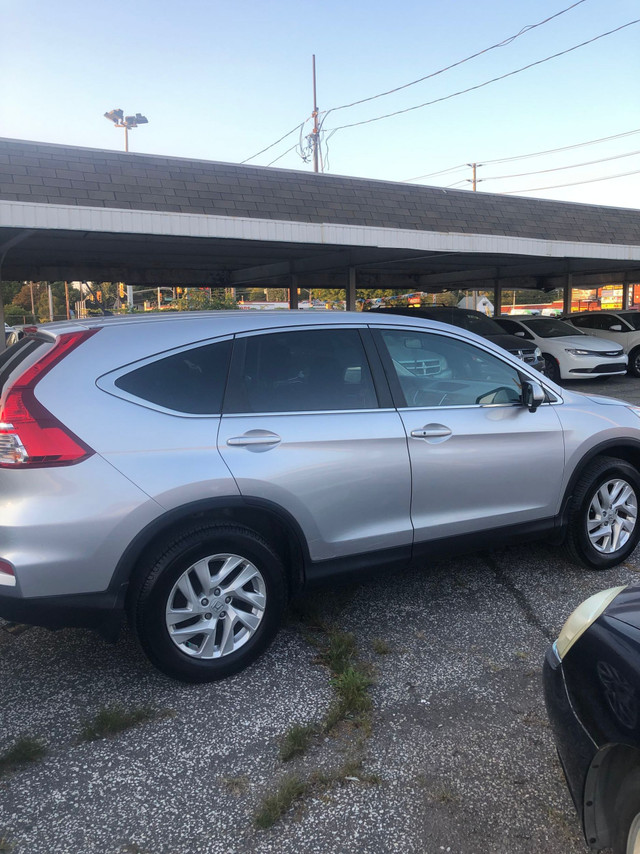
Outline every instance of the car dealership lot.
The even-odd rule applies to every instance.
[[[585,851],[547,725],[539,679],[544,651],[573,607],[600,588],[638,581],[640,554],[637,550],[623,566],[597,574],[568,564],[558,550],[536,542],[453,559],[396,575],[380,575],[371,583],[305,594],[303,611],[317,606],[326,620],[355,635],[360,659],[373,667],[371,728],[355,731],[345,724],[332,734],[315,739],[307,755],[284,765],[277,756],[281,739],[292,724],[321,720],[333,697],[329,671],[318,662],[308,625],[293,616],[268,652],[245,672],[223,682],[194,687],[169,681],[150,667],[127,632],[114,647],[83,630],[0,629],[0,755],[23,736],[43,739],[49,750],[43,761],[0,778],[0,839],[12,844],[12,854],[108,854],[131,851],[167,854],[199,852],[440,852],[543,852],[569,854]],[[363,768],[323,787],[315,786],[270,830],[255,830],[252,816],[261,799],[289,772],[308,780],[317,768],[334,771],[354,756]],[[79,742],[83,720],[114,704],[133,709],[148,706],[167,714],[108,740]],[[577,389],[640,402],[640,381],[627,377],[576,384]]]

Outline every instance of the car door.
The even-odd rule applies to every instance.
[[[511,363],[467,340],[445,334],[408,328],[386,328],[375,333],[406,431],[412,470],[412,518],[417,542],[552,518],[558,511],[564,460],[563,431],[553,405],[543,404],[531,413],[522,403],[522,373]]]
[[[381,549],[397,549],[409,556],[412,539],[410,515],[411,479],[407,445],[402,421],[393,404],[378,360],[373,374],[361,331],[353,326],[303,328],[282,329],[237,337],[218,440],[220,451],[243,496],[268,502],[287,511],[302,528],[313,560],[321,561]],[[379,360],[369,338],[370,359]]]

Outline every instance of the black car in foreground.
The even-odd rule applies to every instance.
[[[590,597],[571,614],[554,644],[547,651],[543,669],[545,699],[561,764],[589,847],[596,850],[612,847],[614,854],[638,854],[640,850],[640,586],[612,588]]]
[[[540,350],[536,344],[506,332],[496,321],[479,311],[451,306],[393,307],[386,306],[369,310],[377,312],[383,312],[430,319],[450,324],[474,333],[490,341],[508,351],[513,355],[540,371],[544,372],[544,361]]]

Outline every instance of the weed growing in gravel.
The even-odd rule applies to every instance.
[[[6,837],[0,835],[0,854],[10,854],[13,850],[13,845],[10,840]]]
[[[282,780],[275,793],[264,798],[261,805],[254,816],[254,823],[257,828],[264,829],[270,828],[283,815],[288,811],[294,802],[303,796],[309,785],[296,776],[289,776]]]
[[[392,650],[391,646],[383,639],[376,638],[372,640],[372,647],[375,653],[381,656],[390,654]]]
[[[451,804],[459,801],[459,796],[451,789],[446,786],[441,786],[432,793],[434,799],[443,804]]]
[[[0,756],[0,776],[42,759],[47,752],[45,745],[37,739],[29,737],[23,737],[16,742],[10,749]]]
[[[297,756],[304,755],[308,748],[314,735],[318,733],[318,728],[314,725],[300,725],[296,724],[286,733],[280,748],[280,758],[283,762],[287,762]]]
[[[230,792],[236,796],[240,796],[246,792],[249,787],[249,782],[246,776],[242,776],[238,777],[234,777],[222,778],[222,783],[228,788]]]
[[[128,710],[120,706],[114,706],[100,710],[92,720],[85,722],[78,741],[93,741],[113,736],[125,731],[140,724],[168,716],[170,712],[165,711],[161,712],[149,707],[143,707]]]

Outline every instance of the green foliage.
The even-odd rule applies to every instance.
[[[44,757],[48,751],[45,746],[40,740],[29,737],[23,737],[16,742],[10,749],[0,756],[0,777],[5,774],[37,761]]]
[[[303,755],[307,750],[313,737],[318,731],[317,727],[313,725],[300,725],[296,724],[290,728],[284,737],[280,750],[280,758],[283,762],[287,762],[299,755]]]
[[[228,310],[239,308],[234,300],[225,296],[224,289],[212,289],[210,297],[208,289],[191,288],[172,305],[180,311]]]
[[[264,829],[270,828],[283,815],[287,812],[295,801],[303,796],[307,789],[307,784],[296,776],[290,776],[283,779],[275,792],[265,798],[254,816],[254,823],[257,828]]]
[[[166,717],[167,712],[159,712],[149,707],[144,707],[127,710],[120,706],[115,706],[101,710],[92,720],[85,722],[80,737],[79,741],[93,741],[116,735],[142,723],[162,717]]]

